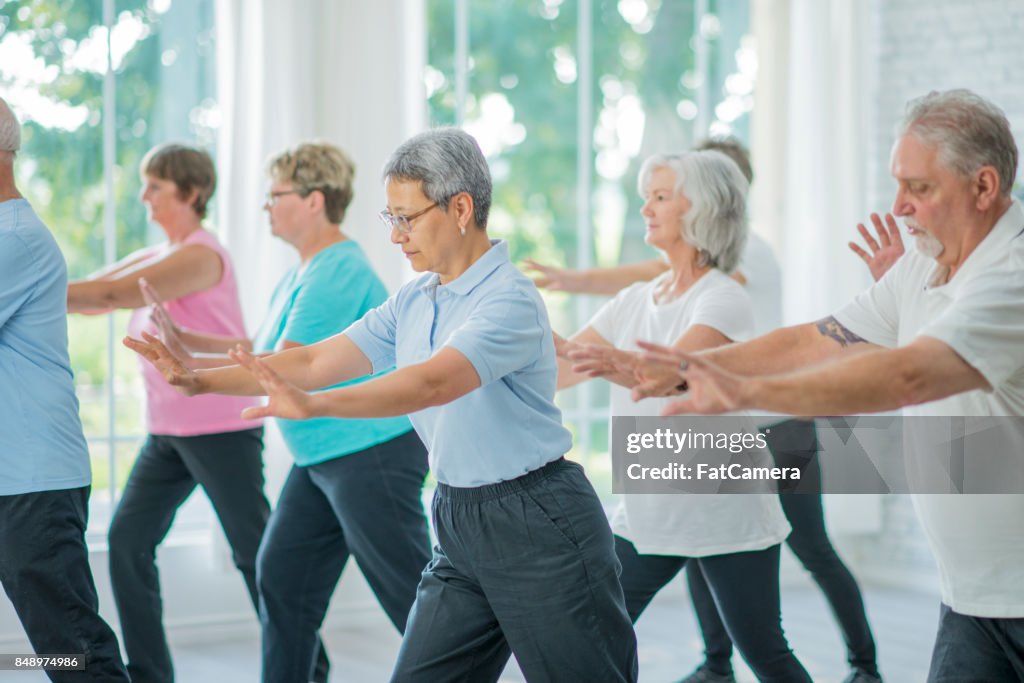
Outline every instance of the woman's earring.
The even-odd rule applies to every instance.
[[[465,226],[461,225],[460,224],[459,228],[461,235],[464,236],[466,235],[466,230]]]

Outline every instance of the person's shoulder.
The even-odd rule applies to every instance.
[[[341,281],[350,283],[355,281],[366,280],[377,282],[379,278],[369,259],[358,244],[351,239],[331,245],[313,258],[307,271],[307,276],[321,278],[340,278]]]
[[[718,269],[711,269],[702,280],[705,288],[705,292],[714,292],[749,298],[749,293],[746,287],[738,282],[737,280]]]
[[[9,259],[27,260],[35,262],[42,258],[58,256],[62,259],[59,248],[51,232],[26,200],[20,199],[2,203],[3,212],[0,216],[0,238],[4,243],[5,256]]]

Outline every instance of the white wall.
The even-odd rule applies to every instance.
[[[967,3],[956,0],[879,0],[866,48],[875,62],[875,91],[865,94],[872,104],[874,138],[867,141],[869,147],[868,186],[871,210],[881,212],[889,210],[896,186],[889,173],[889,154],[893,140],[893,132],[908,100],[934,90],[968,88],[988,98],[1004,109],[1011,123],[1019,150],[1024,142],[1024,55],[1020,45],[1024,30],[1024,3],[1019,0],[979,0]],[[937,586],[936,567],[907,496],[884,496],[883,501],[883,522],[879,533],[859,538],[850,545],[857,557],[860,574],[872,580],[932,590]]]

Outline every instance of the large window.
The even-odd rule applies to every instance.
[[[746,141],[757,59],[749,37],[749,2],[741,0],[429,0],[427,88],[432,125],[461,125],[478,138],[490,163],[495,183],[490,233],[509,241],[514,261],[529,256],[547,263],[577,267],[605,266],[651,258],[655,253],[644,244],[635,177],[642,159],[656,152],[684,149],[706,135],[733,135]],[[585,461],[599,488],[610,491],[610,464],[607,456],[607,388],[600,383],[587,383],[559,398],[576,445],[575,457]],[[600,301],[545,294],[555,331],[568,335],[583,326]]]
[[[145,210],[138,199],[140,184],[138,169],[142,156],[153,144],[178,139],[212,148],[218,122],[214,91],[213,0],[90,0],[0,0],[0,90],[23,122],[23,146],[16,169],[20,188],[59,240],[72,278],[81,277],[147,244],[163,239],[160,229],[147,225]],[[141,440],[143,396],[134,357],[118,343],[126,328],[127,312],[110,315],[69,317],[69,341],[83,421],[92,457],[94,506],[108,509],[125,480]],[[96,519],[107,517],[98,509]]]

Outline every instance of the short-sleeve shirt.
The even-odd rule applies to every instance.
[[[367,312],[387,300],[387,291],[357,243],[348,239],[327,247],[312,257],[304,269],[299,264],[288,271],[275,288],[267,316],[255,337],[254,346],[258,352],[280,351],[285,340],[304,345],[314,344],[341,332]],[[302,421],[278,419],[278,426],[298,466],[307,466],[360,451],[385,442],[411,430],[412,426],[406,417],[376,419],[348,419],[318,418]],[[336,386],[358,383],[365,378]]]
[[[81,425],[68,354],[67,313],[67,272],[65,262],[53,237],[25,199],[0,201],[0,445],[0,496],[83,487],[91,483],[89,456]]]
[[[917,252],[908,252],[883,278],[834,315],[841,324],[869,342],[887,347],[903,346],[922,336],[942,341],[985,377],[993,390],[975,390],[902,410],[905,416],[1024,416],[1024,209],[1015,201],[947,283],[943,266]],[[1024,617],[1024,583],[1020,579],[1020,567],[1024,566],[1024,495],[914,495],[914,503],[939,565],[943,601],[959,613],[984,617]],[[1006,476],[1019,477],[1019,472],[1006,472]]]
[[[791,530],[776,495],[762,494],[689,495],[685,494],[626,494],[612,515],[611,525],[615,533],[631,541],[640,554],[698,557],[764,549],[783,541]],[[671,345],[693,325],[703,325],[714,329],[732,341],[744,341],[751,337],[754,326],[754,315],[750,296],[742,286],[718,270],[711,270],[676,299],[662,303],[655,302],[654,293],[659,285],[672,277],[670,271],[651,282],[636,284],[622,291],[598,311],[588,325],[616,348],[636,351],[638,339]],[[622,416],[657,416],[670,399],[650,398],[637,402],[632,401],[629,388],[611,384],[611,414]]]
[[[563,456],[571,447],[571,434],[562,426],[560,410],[554,404],[557,370],[553,340],[546,310],[534,284],[510,264],[507,243],[492,240],[492,246],[460,276],[443,286],[437,274],[428,274],[403,286],[397,293],[344,332],[370,360],[374,368],[403,367],[426,361],[447,346],[468,358],[480,379],[481,387],[445,405],[428,408],[409,415],[414,427],[429,450],[431,468],[439,482],[458,487],[475,487],[517,478]]]

